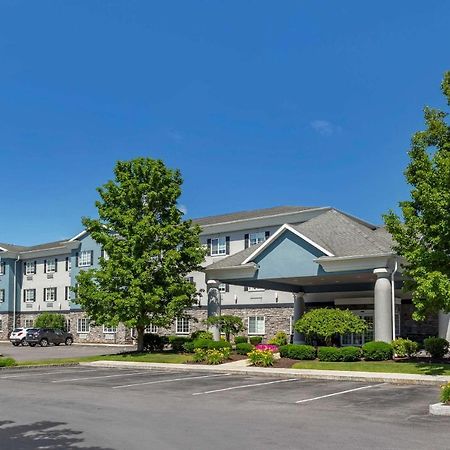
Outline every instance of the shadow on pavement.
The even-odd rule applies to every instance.
[[[16,425],[11,421],[0,421],[0,448],[3,450],[34,450],[39,448],[52,450],[59,449],[71,449],[96,450],[112,450],[114,449],[95,446],[88,447],[84,446],[78,447],[85,442],[82,436],[82,431],[77,431],[66,428],[61,428],[55,429],[56,427],[67,426],[67,423],[61,422],[42,421],[24,425]]]

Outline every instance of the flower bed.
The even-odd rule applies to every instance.
[[[279,347],[277,345],[273,344],[259,344],[255,346],[255,350],[268,351],[272,351],[270,352],[276,353],[279,351]]]

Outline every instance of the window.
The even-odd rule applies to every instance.
[[[254,233],[250,233],[249,236],[249,245],[252,246],[260,243],[264,241],[265,241],[265,232],[256,232]]]
[[[77,332],[80,333],[88,333],[90,330],[90,319],[88,318],[79,318],[77,321]]]
[[[70,257],[66,257],[65,260],[65,269],[66,271],[70,271],[71,269],[71,259]]]
[[[158,327],[152,324],[151,324],[145,328],[144,332],[146,333],[150,333],[157,334],[158,332]]]
[[[264,335],[265,333],[265,317],[263,316],[252,316],[248,318],[248,334],[251,335]]]
[[[229,287],[228,284],[222,283],[220,284],[219,284],[218,288],[221,293],[224,293],[229,291]]]
[[[92,256],[93,252],[91,251],[83,251],[79,253],[78,258],[78,266],[81,267],[87,267],[92,265]]]
[[[57,299],[57,288],[55,287],[52,287],[48,288],[44,288],[44,301],[49,302],[55,302]]]
[[[293,335],[294,333],[294,318],[295,317],[291,316],[289,318],[289,335]]]
[[[65,299],[66,301],[70,300],[70,286],[65,286]]]
[[[374,315],[373,311],[358,311],[354,313],[366,322],[367,327],[368,327],[364,333],[353,333],[347,334],[342,336],[341,341],[341,345],[355,345],[357,346],[362,345],[367,342],[373,341],[374,337]]]
[[[176,333],[179,334],[188,334],[190,330],[190,327],[189,318],[184,317],[180,317],[176,319]]]
[[[115,334],[117,331],[117,327],[113,327],[105,326],[104,324],[103,329],[103,333],[108,334]]]
[[[34,302],[36,299],[36,289],[25,289],[24,292],[24,301],[27,302]]]
[[[1,318],[0,321],[0,331],[3,331],[3,322]]]
[[[46,260],[44,264],[44,272],[47,273],[53,273],[57,271],[57,260],[55,259],[51,259],[53,260]]]
[[[219,238],[211,239],[211,256],[226,255],[226,239],[225,237],[221,237]]]
[[[1,261],[3,262],[0,262],[0,275],[5,275],[6,270],[6,266],[5,262]]]
[[[266,290],[263,288],[253,287],[249,287],[246,289],[250,292],[257,292]]]
[[[5,289],[0,289],[0,302],[4,302],[5,300]]]
[[[27,261],[26,263],[25,261],[25,265],[24,272],[25,270],[25,275],[29,275],[36,274],[36,262],[31,261]]]

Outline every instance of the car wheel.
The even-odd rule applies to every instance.
[[[36,345],[36,343],[34,342],[30,342],[28,345],[31,347],[35,347]]]
[[[73,341],[73,339],[69,337],[67,339],[66,337],[65,344],[66,345],[72,345]]]
[[[39,343],[41,347],[45,347],[49,345],[49,343],[47,339],[43,338],[44,339],[41,339],[40,343]]]
[[[17,342],[12,342],[13,347],[14,346],[18,346],[20,344]]]
[[[20,343],[20,345],[25,346],[26,345],[26,341],[25,338],[23,338]]]

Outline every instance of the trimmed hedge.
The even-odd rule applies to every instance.
[[[409,357],[418,351],[419,347],[417,343],[411,340],[402,338],[398,338],[392,342],[392,345],[394,353],[397,357]]]
[[[381,341],[374,341],[366,343],[362,347],[363,353],[365,360],[372,361],[379,361],[388,360],[392,358],[393,354],[393,348],[391,344]]]
[[[352,362],[360,360],[362,355],[362,350],[360,347],[356,347],[348,346],[349,347],[344,347],[340,348],[341,357],[341,361],[346,362]]]
[[[144,346],[144,351],[149,352],[159,352],[163,351],[164,347],[168,342],[168,338],[165,336],[159,336],[158,334],[150,333],[149,333],[144,334],[143,342]]]
[[[320,347],[317,352],[318,359],[321,361],[334,362],[341,361],[341,353],[340,348],[332,347]]]
[[[251,336],[250,338],[249,336],[249,341],[252,345],[256,345],[261,343],[263,338],[261,337],[263,336]]]
[[[312,360],[316,358],[316,349],[312,346],[309,345],[291,344],[279,347],[279,350],[281,357],[300,360]]]
[[[236,344],[236,353],[243,355],[246,355],[254,349],[254,346],[251,344],[246,342],[244,343],[240,343]]]
[[[212,332],[207,331],[203,330],[196,330],[198,331],[194,331],[191,335],[191,340],[202,339],[208,339],[212,340],[213,339],[213,335]]]
[[[0,357],[0,367],[5,367],[14,366],[16,365],[16,361],[12,358],[8,357]]]
[[[430,353],[432,358],[441,358],[445,356],[449,349],[449,343],[446,339],[438,337],[429,337],[424,340],[424,347],[426,351]]]
[[[176,352],[182,352],[184,349],[184,344],[191,341],[191,338],[186,336],[181,336],[171,335],[173,336],[169,336],[168,341],[171,346],[173,351]]]
[[[185,344],[184,347],[187,351],[192,352],[197,349],[209,350],[210,349],[221,349],[225,348],[232,349],[231,343],[222,340],[220,341],[215,341],[211,339],[199,339]]]
[[[234,341],[234,342],[236,345],[244,343],[248,343],[248,338],[245,336],[235,336]]]

